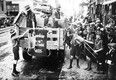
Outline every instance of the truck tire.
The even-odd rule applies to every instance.
[[[32,56],[28,54],[28,53],[27,49],[24,49],[23,52],[23,56],[24,60],[29,61],[33,60],[32,59]]]
[[[46,56],[49,57],[51,56],[51,54],[50,50],[46,50]]]
[[[58,57],[60,61],[60,62],[64,63],[65,53],[65,51],[63,50],[59,50],[58,53]]]
[[[57,50],[51,50],[51,57],[57,57]]]

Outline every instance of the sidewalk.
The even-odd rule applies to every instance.
[[[11,52],[12,52],[12,44],[10,40],[9,40],[7,44],[0,47],[0,55],[1,57],[4,53]]]
[[[67,47],[66,53],[66,57],[64,65],[62,68],[59,78],[59,80],[106,80],[106,75],[104,74],[97,73],[96,70],[97,65],[94,63],[92,63],[92,70],[91,71],[87,71],[83,69],[87,67],[87,65],[86,61],[85,61],[81,59],[79,62],[80,68],[77,68],[76,65],[76,60],[74,60],[72,66],[74,68],[68,69],[70,62],[70,58],[69,60],[70,52],[69,54],[70,51]]]
[[[59,80],[106,80],[106,75],[104,74],[100,74],[96,73],[96,65],[94,64],[92,64],[92,70],[91,71],[87,71],[83,69],[86,68],[87,64],[86,65],[86,61],[80,60],[80,68],[77,68],[76,65],[76,60],[73,61],[73,68],[71,69],[67,69],[69,66],[69,60],[66,60],[66,61],[63,67],[62,68],[60,75],[59,79],[60,78]]]

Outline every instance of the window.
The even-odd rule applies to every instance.
[[[112,6],[112,14],[115,15],[116,15],[116,7],[115,9],[116,3],[113,3]]]
[[[3,12],[4,10],[3,0],[0,1],[1,9]]]

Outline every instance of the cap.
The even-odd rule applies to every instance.
[[[101,32],[102,31],[106,30],[104,28],[100,28]]]
[[[116,43],[110,43],[107,45],[116,49]]]
[[[89,24],[91,25],[89,26],[95,26],[95,23],[93,22]]]
[[[97,17],[96,23],[99,23],[100,21],[99,17],[98,19]]]
[[[56,7],[57,10],[60,10],[61,6],[60,4],[57,4]]]
[[[29,11],[30,10],[30,6],[28,5],[26,6],[25,7],[26,11]]]
[[[56,8],[61,8],[61,6],[62,5],[58,4],[57,3]]]

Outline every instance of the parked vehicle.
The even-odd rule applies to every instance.
[[[27,28],[26,25],[25,21],[26,19],[23,14],[22,18],[20,15],[20,19],[18,18],[16,18],[20,20],[18,21],[14,20],[18,23],[15,23],[15,27],[14,30],[12,30],[12,41],[16,39],[17,38],[13,38],[13,37],[17,36],[18,39],[19,37],[19,47],[21,47],[23,51],[23,58],[28,61],[29,61],[33,58],[31,57],[34,56],[38,58],[39,57],[45,57],[56,56],[60,57],[60,58],[63,62],[65,53],[64,40],[63,36],[64,34],[64,29],[62,28],[37,28],[39,27],[35,28]],[[15,41],[14,43],[13,41],[15,47],[16,44]]]

